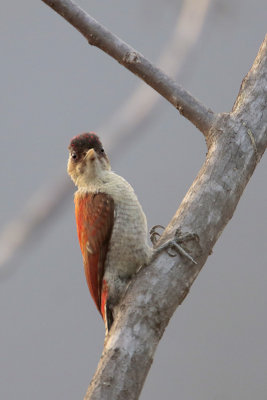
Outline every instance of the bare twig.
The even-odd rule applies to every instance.
[[[180,72],[189,54],[199,38],[209,7],[211,0],[201,0],[197,2],[194,0],[185,0],[179,13],[173,33],[157,62],[158,67],[165,71],[165,73],[173,77],[177,76]],[[109,146],[116,138],[120,142],[125,139],[130,132],[135,131],[151,116],[157,105],[161,97],[158,93],[151,89],[151,87],[142,82],[140,84],[129,98],[119,109],[104,125],[99,131],[107,133],[105,143]]]
[[[4,269],[4,267],[13,255],[33,236],[32,234],[53,216],[57,212],[58,207],[62,205],[62,201],[71,190],[73,190],[73,186],[69,180],[55,179],[51,184],[42,186],[29,200],[25,205],[24,209],[21,215],[7,224],[1,232],[0,237],[0,259],[1,275],[10,273],[10,269]]]
[[[132,72],[138,76],[154,89],[179,110],[180,113],[188,119],[206,136],[207,136],[214,120],[214,113],[206,107],[169,77],[158,68],[151,63],[141,54],[127,44],[100,24],[74,3],[70,0],[41,0],[52,8],[75,27],[88,41],[92,45],[96,46],[108,54]]]
[[[1,275],[10,273],[10,268],[4,268],[16,253],[28,243],[38,229],[63,205],[65,200],[73,193],[73,187],[65,174],[61,173],[50,183],[43,185],[37,192],[33,194],[19,216],[5,225],[0,232],[0,269]],[[122,146],[126,143],[126,138],[135,133],[145,120],[151,115],[159,100],[160,96],[148,86],[142,82],[129,98],[123,104],[96,132],[105,133],[105,146],[109,154],[113,154],[115,151],[121,151]],[[211,0],[200,0],[196,5],[195,0],[185,0],[176,22],[174,30],[171,37],[159,58],[158,63],[165,71],[172,75],[177,75],[180,71],[189,53],[199,37]],[[188,29],[190,23],[192,28]]]

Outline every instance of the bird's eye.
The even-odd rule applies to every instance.
[[[72,152],[71,155],[72,159],[75,160],[77,159],[77,154],[74,152]]]
[[[101,152],[104,153],[104,148],[101,148]]]

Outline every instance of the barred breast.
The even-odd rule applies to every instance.
[[[105,270],[112,268],[116,269],[118,274],[122,277],[132,275],[142,265],[148,262],[151,252],[151,250],[147,243],[147,223],[145,215],[137,198],[130,184],[121,177],[113,173],[113,177],[105,186],[105,192],[109,194],[114,200],[115,209],[114,224],[106,260]]]

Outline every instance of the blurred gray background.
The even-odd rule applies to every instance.
[[[138,84],[139,80],[106,55],[88,44],[77,31],[40,1],[3,2],[0,15],[1,79],[1,198],[0,221],[2,227],[21,212],[25,203],[43,183],[48,183],[65,168],[68,154],[67,147],[71,137],[83,131],[97,130],[127,98]],[[141,396],[141,400],[169,398],[188,400],[255,399],[259,400],[267,398],[266,243],[266,157],[260,163],[243,195],[234,216],[223,233],[187,298],[174,315],[158,348],[155,359]],[[0,398],[7,400],[82,399],[93,375],[102,350],[104,335],[104,326],[90,297],[83,274],[82,259],[77,239],[72,196],[70,195],[48,223],[34,235],[34,239],[8,263],[0,281]],[[161,99],[160,108],[150,123],[115,156],[110,156],[113,169],[124,177],[134,186],[148,219],[149,227],[158,224],[166,225],[176,210],[203,162],[206,150],[202,135],[171,106]],[[217,112],[230,110],[237,95],[243,77],[248,72],[266,32],[267,0],[213,0],[201,36],[179,76],[179,83]],[[154,62],[170,36],[181,5],[180,1],[168,0],[124,1],[82,1],[78,3],[93,16]],[[105,132],[98,132],[102,136],[105,145]]]

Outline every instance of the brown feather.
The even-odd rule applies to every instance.
[[[114,222],[114,202],[110,195],[102,193],[83,193],[77,192],[74,199],[75,205],[75,211],[77,227],[78,237],[83,257],[85,274],[88,286],[92,297],[100,313],[101,313],[101,299],[102,285],[106,256]]]

